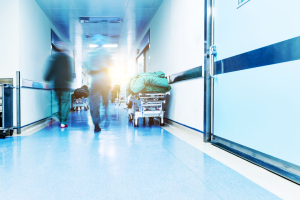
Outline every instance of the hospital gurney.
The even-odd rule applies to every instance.
[[[134,126],[138,126],[138,120],[139,118],[143,118],[143,122],[145,123],[145,118],[148,117],[151,124],[153,121],[155,116],[160,118],[160,125],[164,125],[164,112],[162,108],[162,104],[166,102],[166,96],[171,94],[169,90],[169,92],[163,93],[139,93],[134,95],[130,95],[128,98],[128,104],[129,102],[128,111],[128,120],[130,121],[134,121]]]
[[[85,111],[87,111],[89,108],[89,106],[88,99],[86,98],[81,97],[83,98],[72,99],[72,103],[71,108],[72,111],[75,111],[80,109],[80,111],[83,106]]]

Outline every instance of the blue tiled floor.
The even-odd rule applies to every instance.
[[[208,199],[280,199],[231,169],[184,142],[157,126],[141,126],[134,129],[133,124],[127,122],[126,110],[112,104],[108,116],[103,118],[101,125],[103,129],[101,133],[95,134],[89,113],[85,111],[77,112],[71,114],[68,128],[64,130],[59,129],[58,124],[39,131],[31,136],[7,138],[0,141],[0,199],[122,199]]]

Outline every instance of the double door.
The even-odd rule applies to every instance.
[[[300,156],[296,155],[300,152],[300,68],[300,27],[296,22],[300,17],[300,1],[289,0],[283,1],[262,0],[258,1],[252,0],[247,1],[227,0],[214,0],[214,25],[213,42],[216,52],[214,58],[213,77],[213,122],[212,135],[225,139],[296,165],[300,166]]]

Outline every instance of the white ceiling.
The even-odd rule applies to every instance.
[[[51,21],[65,37],[69,39],[71,43],[77,51],[79,50],[84,53],[89,49],[88,45],[91,43],[91,39],[86,39],[85,34],[105,34],[120,35],[120,38],[115,38],[107,37],[107,43],[118,43],[119,45],[118,49],[109,50],[112,52],[117,52],[121,58],[126,56],[144,27],[150,22],[163,0],[35,0]],[[123,17],[123,23],[89,23],[81,24],[79,21],[79,17]]]

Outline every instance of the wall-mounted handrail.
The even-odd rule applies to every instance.
[[[195,68],[194,68],[178,73],[168,76],[169,82],[171,84],[177,82],[186,80],[196,78],[202,77],[202,66],[200,66]]]
[[[37,89],[47,90],[51,90],[50,84],[45,83],[41,82],[39,82],[31,80],[25,79],[21,79],[20,84],[21,82],[20,86],[21,84],[21,88]]]

